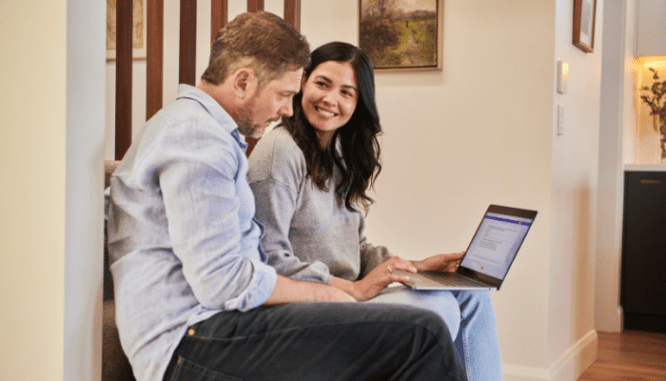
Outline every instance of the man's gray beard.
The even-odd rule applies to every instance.
[[[240,116],[237,122],[239,131],[242,135],[256,139],[260,139],[263,135],[266,129],[272,123],[281,121],[281,117],[279,116],[273,119],[268,120],[263,128],[261,125],[253,125],[251,121],[251,116]]]
[[[261,127],[262,126],[256,125],[252,125],[251,121],[247,120],[243,120],[238,122],[238,129],[241,134],[245,136],[257,139],[261,138],[263,134]]]

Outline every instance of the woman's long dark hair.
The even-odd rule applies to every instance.
[[[293,117],[283,118],[285,127],[289,131],[304,154],[309,175],[317,188],[327,192],[326,181],[332,177],[334,166],[338,167],[342,174],[342,179],[335,189],[339,201],[344,200],[345,207],[350,211],[355,212],[354,204],[359,204],[365,213],[374,201],[365,192],[373,187],[376,178],[381,170],[379,142],[376,137],[382,132],[375,100],[375,89],[372,62],[363,50],[350,44],[339,42],[331,42],[316,49],[312,52],[310,65],[304,70],[304,77],[306,81],[318,65],[328,61],[347,62],[351,64],[355,71],[358,83],[358,99],[356,109],[347,123],[336,130],[327,147],[323,149],[314,128],[306,119],[302,105],[302,93],[297,94],[293,100]],[[340,142],[341,154],[336,149],[338,140]]]

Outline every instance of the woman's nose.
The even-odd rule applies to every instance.
[[[326,102],[330,103],[334,103],[335,99],[335,96],[333,91],[327,91],[322,99]]]

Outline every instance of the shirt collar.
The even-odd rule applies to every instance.
[[[237,124],[236,123],[221,105],[205,92],[193,86],[186,84],[180,84],[178,87],[178,99],[185,98],[196,101],[201,104],[204,108],[218,123],[224,130],[231,134],[243,150],[247,149],[247,145],[239,133]]]

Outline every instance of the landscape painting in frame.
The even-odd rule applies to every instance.
[[[374,67],[378,71],[441,70],[442,66],[443,6],[443,0],[359,0],[359,46],[367,52],[371,59]]]
[[[133,8],[132,16],[133,16],[132,42],[133,46],[133,59],[146,59],[146,35],[145,31],[146,21],[146,0],[132,0]],[[106,29],[107,35],[106,42],[107,60],[115,60],[116,56],[116,8],[117,0],[107,0],[107,6]]]

